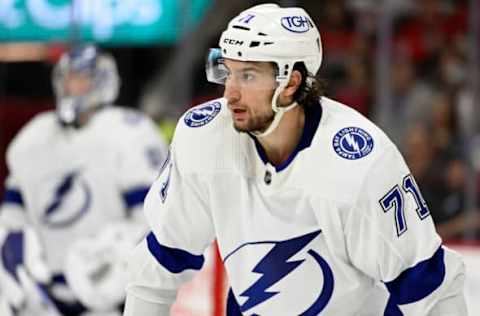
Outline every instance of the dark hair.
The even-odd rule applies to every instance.
[[[292,70],[296,70],[300,72],[302,76],[302,80],[300,85],[297,90],[294,94],[294,100],[298,102],[301,105],[306,107],[315,106],[318,104],[319,98],[325,94],[326,88],[326,81],[308,72],[304,63],[302,62],[296,62]]]

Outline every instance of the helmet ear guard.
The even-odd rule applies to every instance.
[[[303,8],[295,7],[282,8],[275,4],[264,4],[255,6],[244,11],[230,21],[226,30],[222,33],[219,43],[220,51],[214,54],[221,54],[221,58],[242,61],[271,62],[275,63],[278,69],[276,80],[278,84],[271,102],[272,109],[279,118],[287,111],[293,108],[296,104],[295,102],[286,107],[278,107],[277,102],[278,96],[288,83],[295,64],[299,62],[304,64],[308,72],[315,75],[318,71],[322,61],[322,46],[319,32],[308,14]],[[267,130],[256,136],[265,136],[272,132],[281,120],[275,119]],[[212,70],[209,71],[207,61],[207,79],[211,82],[222,84],[222,80],[216,80]]]

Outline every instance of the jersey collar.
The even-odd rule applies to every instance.
[[[305,122],[302,134],[299,142],[294,150],[290,155],[286,161],[279,165],[275,166],[275,170],[279,172],[287,168],[291,163],[299,152],[311,145],[312,141],[320,122],[322,114],[322,107],[320,101],[319,101],[317,106],[305,107]],[[249,135],[253,139],[258,154],[264,164],[270,163],[264,150],[257,138],[250,134]]]

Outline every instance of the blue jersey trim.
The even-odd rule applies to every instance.
[[[17,273],[16,268],[24,262],[24,235],[23,231],[16,231],[8,234],[1,248],[1,253],[2,263],[5,269],[15,280],[19,282]]]
[[[294,150],[290,155],[286,161],[275,167],[276,171],[279,172],[287,168],[291,163],[300,151],[310,146],[317,130],[322,116],[322,107],[319,101],[317,106],[312,106],[304,107],[305,111],[305,122],[303,130],[302,135],[299,142]],[[268,158],[263,148],[257,138],[249,134],[253,138],[257,152],[261,159],[265,164],[269,162]]]
[[[65,276],[62,274],[54,274],[51,279],[49,284],[45,284],[39,283],[37,284],[43,298],[49,302],[48,304],[53,304],[58,310],[62,315],[83,315],[84,313],[89,311],[89,309],[76,299],[72,300],[63,300],[54,296],[52,290],[55,285],[59,284],[64,285],[68,285]]]
[[[383,316],[404,316],[398,305],[391,299],[389,299],[386,306]]]
[[[419,263],[415,266],[406,270],[399,275],[395,280],[384,283],[390,293],[390,298],[385,311],[384,316],[399,316],[403,315],[397,305],[407,304],[419,301],[429,295],[441,285],[445,277],[444,249],[440,247],[431,258],[423,261]]]
[[[51,283],[54,284],[67,284],[67,282],[65,276],[62,274],[54,274],[51,279]]]
[[[3,202],[4,203],[8,203],[15,204],[20,206],[24,206],[24,203],[22,195],[20,191],[12,188],[6,188],[4,195]]]
[[[235,297],[232,289],[230,287],[228,294],[226,305],[226,316],[242,316],[242,314],[240,310],[240,307]]]
[[[123,192],[123,197],[126,207],[130,209],[136,206],[143,204],[145,198],[149,190],[149,186],[140,186],[142,187],[137,187],[127,191]]]
[[[200,270],[204,263],[204,255],[195,255],[183,250],[179,249],[171,248],[160,244],[152,232],[151,232],[146,237],[147,241],[147,245],[150,252],[155,258],[159,264],[160,264],[164,267],[169,271],[173,273],[180,273],[188,269],[196,270]]]

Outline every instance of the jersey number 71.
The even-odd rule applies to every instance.
[[[413,197],[417,205],[416,212],[420,219],[422,220],[430,215],[426,202],[420,192],[420,191],[411,174],[404,177],[403,181],[402,190],[399,185],[395,185],[392,189],[388,191],[386,195],[379,201],[382,208],[385,213],[394,207],[395,213],[395,219],[397,234],[399,238],[407,230],[407,226],[405,218],[404,205],[405,205],[403,192],[410,193]]]

